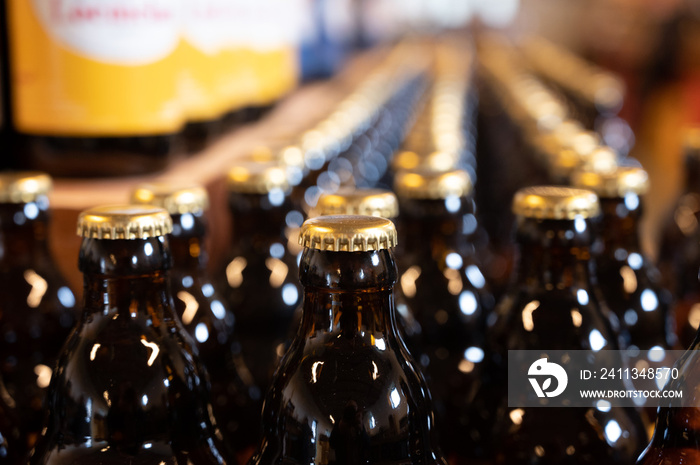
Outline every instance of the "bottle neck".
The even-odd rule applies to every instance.
[[[623,198],[600,198],[602,213],[602,221],[598,229],[602,247],[601,253],[606,256],[616,257],[616,250],[621,249],[627,252],[624,258],[630,253],[640,253],[641,248],[638,234],[639,223],[642,213],[642,207],[640,197],[634,194],[629,194]]]
[[[571,288],[587,288],[591,277],[591,260],[590,249],[593,238],[590,221],[579,217],[574,220],[541,220],[519,217],[517,225],[516,238],[519,254],[516,270],[516,286],[524,286],[533,291],[565,290]]]
[[[84,276],[84,317],[91,315],[102,315],[106,317],[131,319],[136,317],[145,318],[144,323],[148,326],[158,326],[165,320],[171,320],[175,317],[171,306],[163,303],[170,302],[169,288],[167,282],[167,275],[165,271],[159,271],[139,276],[122,276],[88,275]]]
[[[35,202],[19,204],[0,204],[0,266],[12,268],[17,267],[26,267],[49,260],[48,233],[48,226],[49,216],[47,199],[40,199]]]
[[[189,213],[172,215],[173,225],[173,230],[170,237],[170,247],[173,258],[174,267],[174,271],[181,271],[190,274],[196,274],[204,271],[208,261],[205,245],[205,240],[207,229],[206,222],[203,213]]]
[[[473,200],[468,197],[450,197],[446,199],[401,199],[399,208],[401,212],[399,230],[400,236],[399,245],[401,249],[413,253],[418,252],[435,253],[435,247],[440,248],[458,250],[467,255],[473,253],[473,236],[477,228],[477,220],[474,214],[475,209]],[[430,247],[425,246],[430,243]]]
[[[245,250],[251,248],[264,251],[268,249],[271,244],[278,242],[285,243],[284,231],[286,215],[291,209],[289,199],[283,192],[278,190],[267,194],[230,193],[229,200],[229,206],[233,220],[232,237],[233,248]]]
[[[138,314],[157,326],[164,318],[172,318],[172,309],[166,304],[170,301],[166,270],[170,268],[172,260],[168,241],[165,236],[134,240],[106,240],[86,238],[82,241],[79,257],[79,267],[84,276],[84,290],[85,316],[92,314],[115,315],[132,318]],[[168,315],[163,314],[164,310],[169,311]]]
[[[300,263],[300,276],[304,291],[303,316],[299,336],[307,338],[319,333],[329,333],[338,334],[348,338],[361,337],[384,337],[397,334],[392,317],[394,311],[393,288],[397,274],[392,252],[385,250],[365,252],[335,252],[305,249]]]

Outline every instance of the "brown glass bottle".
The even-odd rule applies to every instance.
[[[619,167],[614,171],[606,173],[580,172],[574,176],[573,182],[576,186],[592,190],[598,195],[603,216],[596,228],[600,242],[596,253],[597,275],[604,300],[619,319],[626,347],[646,350],[657,346],[669,350],[676,346],[675,323],[670,312],[670,293],[661,287],[659,272],[641,250],[639,238],[639,224],[643,211],[641,196],[648,191],[648,175],[641,167]]]
[[[361,215],[383,217],[393,221],[398,217],[399,211],[398,200],[393,192],[382,189],[364,189],[340,188],[335,194],[322,194],[317,203],[310,213],[310,217],[334,215]],[[397,304],[397,320],[401,334],[404,339],[417,337],[420,332],[420,327],[406,303],[403,301]],[[302,311],[300,306],[295,316],[295,324],[291,325],[295,335],[300,320]],[[414,357],[419,358],[419,354],[413,352]]]
[[[512,201],[517,220],[516,241],[519,257],[511,287],[497,307],[495,317],[489,326],[489,336],[492,352],[488,355],[494,382],[485,385],[480,393],[495,414],[490,423],[492,427],[490,442],[494,462],[498,464],[632,464],[643,446],[646,434],[639,414],[634,409],[614,408],[604,411],[594,408],[508,408],[506,397],[506,359],[508,350],[592,350],[619,349],[617,339],[604,315],[607,311],[599,300],[594,285],[594,266],[590,251],[594,236],[590,219],[599,215],[599,205],[595,193],[585,190],[546,186],[521,189]],[[605,425],[614,420],[622,433],[616,438],[607,436]]]
[[[92,463],[167,463],[218,464],[233,463],[212,420],[205,372],[187,334],[175,315],[167,275],[172,259],[167,235],[172,229],[172,220],[165,210],[150,206],[110,206],[95,208],[82,212],[78,221],[78,232],[82,237],[79,264],[84,276],[83,316],[63,348],[48,394],[48,421],[30,460],[31,464]]]
[[[606,119],[613,118],[622,107],[625,93],[624,83],[621,78],[589,61],[562,47],[541,37],[529,37],[523,41],[522,49],[530,67],[562,95],[566,97],[568,112],[576,119],[583,122],[588,129],[601,129]]]
[[[169,271],[171,290],[174,300],[176,313],[183,325],[197,345],[200,358],[209,375],[211,399],[217,424],[226,439],[232,442],[238,452],[250,454],[258,439],[257,429],[248,426],[259,422],[259,409],[254,408],[255,403],[249,396],[249,390],[255,388],[250,373],[241,356],[233,356],[238,344],[234,337],[234,316],[215,287],[206,269],[208,256],[205,245],[207,230],[205,213],[209,203],[207,191],[201,186],[171,182],[142,184],[132,194],[132,201],[137,204],[155,205],[167,209],[173,221],[173,230],[170,236],[170,248],[173,259],[173,268]]]
[[[659,254],[658,267],[662,274],[665,287],[672,291],[675,300],[674,309],[679,340],[682,347],[689,347],[696,335],[700,321],[700,284],[697,279],[700,268],[700,179],[700,129],[687,131],[685,142],[685,183],[683,192],[663,228]]]
[[[275,376],[274,383],[266,398],[263,414],[263,441],[251,464],[298,463],[355,464],[362,463],[385,464],[446,464],[435,441],[429,394],[422,378],[397,331],[392,289],[397,277],[392,250],[397,234],[390,220],[363,216],[327,216],[308,220],[301,229],[300,242],[305,246],[300,265],[300,277],[304,287],[304,315],[299,331]]]
[[[406,305],[418,323],[420,332],[407,338],[408,349],[419,358],[421,367],[426,374],[436,406],[437,426],[440,432],[442,448],[452,461],[459,454],[470,457],[481,456],[479,433],[473,426],[477,415],[473,409],[479,400],[473,397],[481,379],[487,375],[481,368],[484,357],[484,336],[485,320],[494,303],[478,261],[472,240],[479,224],[475,216],[471,181],[466,171],[456,170],[444,173],[427,171],[399,172],[394,180],[401,211],[398,226],[400,238],[397,254],[399,267],[400,285],[397,295],[397,306]]]
[[[8,74],[12,90],[10,106],[13,129],[17,137],[18,162],[23,166],[44,171],[57,176],[108,176],[133,175],[162,170],[180,148],[179,132],[184,124],[184,113],[180,99],[180,62],[176,51],[181,25],[178,7],[173,4],[153,4],[128,5],[121,2],[99,2],[90,6],[87,15],[84,5],[64,5],[49,12],[42,7],[12,0],[5,0],[9,47]]]
[[[41,430],[44,417],[44,399],[58,353],[76,322],[75,297],[53,260],[49,248],[49,207],[48,196],[52,180],[45,174],[33,172],[0,173],[0,355],[2,376],[10,396],[16,401],[21,415],[21,429],[31,447]]]
[[[28,444],[21,430],[20,414],[17,410],[15,401],[10,396],[5,388],[4,384],[0,378],[0,464],[5,465],[14,465],[19,463],[24,460],[28,452]]]
[[[692,401],[685,399],[664,399],[658,410],[655,429],[651,441],[637,461],[637,465],[671,465],[675,464],[692,465],[700,464],[700,424],[697,420],[700,416],[700,407],[695,396]],[[675,365],[679,374],[678,379],[670,379],[664,390],[675,390],[682,389],[686,392],[695,392],[700,384],[700,361],[698,357],[700,349],[700,337],[696,337],[689,349]]]
[[[294,312],[300,301],[300,288],[298,283],[296,257],[290,253],[285,232],[287,214],[291,209],[288,194],[288,183],[285,171],[275,164],[238,164],[230,170],[228,179],[229,193],[229,205],[233,221],[231,248],[221,270],[217,274],[222,280],[220,287],[225,300],[236,317],[235,334],[240,344],[240,352],[252,374],[257,390],[251,394],[261,404],[287,337]]]

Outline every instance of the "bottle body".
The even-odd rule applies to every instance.
[[[435,406],[442,447],[448,457],[468,450],[476,456],[480,456],[478,434],[471,430],[477,415],[473,408],[479,402],[474,397],[481,380],[487,375],[483,370],[485,347],[484,331],[486,318],[493,307],[494,301],[475,255],[475,246],[470,240],[477,228],[477,220],[473,213],[473,201],[468,198],[452,197],[448,199],[400,199],[399,247],[400,290],[397,294],[398,307],[405,305],[407,313],[414,317],[418,330],[408,330],[407,342],[410,352],[416,357],[427,376]]]
[[[507,401],[507,350],[590,350],[604,357],[606,349],[619,350],[618,339],[607,316],[609,312],[598,298],[598,292],[595,287],[594,268],[590,253],[593,232],[589,221],[580,217],[573,220],[543,220],[519,217],[516,241],[520,254],[516,278],[509,291],[497,307],[489,326],[490,351],[488,355],[488,364],[493,377],[480,393],[491,416],[486,423],[489,427],[489,443],[496,463],[578,464],[583,463],[633,463],[640,451],[646,436],[644,426],[638,412],[633,409],[614,408],[604,411],[594,408],[509,408]],[[600,433],[613,420],[623,433],[614,442]],[[560,425],[555,434],[555,425]]]
[[[629,194],[623,198],[600,198],[603,216],[598,226],[601,250],[596,254],[597,274],[604,300],[616,315],[620,323],[626,346],[647,350],[656,346],[666,349],[670,349],[676,346],[675,325],[671,313],[670,293],[661,287],[659,272],[642,253],[639,244],[637,229],[641,211],[640,198],[635,194]]]
[[[180,68],[175,52],[179,38],[179,11],[171,2],[136,2],[126,5],[121,2],[63,2],[58,5],[7,0],[12,96],[12,120],[19,137],[19,147],[26,165],[58,175],[83,176],[108,176],[136,174],[163,169],[177,148],[177,133],[182,126],[184,116],[179,100],[176,77]]]
[[[160,236],[146,239],[130,240],[84,239],[81,248],[80,266],[85,276],[84,308],[82,317],[62,351],[48,397],[49,417],[46,429],[35,448],[30,463],[39,464],[139,461],[145,463],[180,463],[184,461],[211,464],[232,463],[211,418],[206,374],[190,341],[174,313],[166,270],[171,259],[167,238]]]
[[[304,290],[304,314],[299,331],[275,376],[272,388],[267,395],[263,415],[263,439],[261,448],[252,463],[261,464],[285,462],[306,463],[318,461],[329,463],[445,463],[435,442],[429,394],[422,378],[397,331],[392,288],[397,275],[390,250],[350,253],[305,249],[302,257],[300,273]]]
[[[664,287],[672,292],[674,303],[673,309],[675,314],[676,324],[680,345],[684,348],[690,347],[695,338],[700,320],[700,288],[697,277],[700,266],[700,229],[697,222],[700,217],[700,161],[697,155],[697,144],[690,143],[685,149],[685,185],[682,194],[668,217],[661,232],[661,242],[659,248],[658,267],[662,275]]]
[[[239,345],[234,336],[234,317],[206,271],[207,255],[204,245],[206,230],[204,214],[201,210],[197,212],[171,215],[173,220],[173,230],[170,241],[174,264],[169,277],[176,313],[186,330],[195,342],[201,360],[209,374],[211,403],[217,423],[223,435],[235,445],[235,449],[242,452],[253,447],[258,437],[258,430],[247,426],[259,422],[259,412],[249,395],[249,390],[255,387],[248,368],[240,354],[233,356]]]
[[[19,463],[25,458],[28,452],[28,443],[24,434],[21,429],[20,417],[17,408],[16,402],[11,398],[0,378],[0,463],[4,465],[11,465]]]
[[[251,371],[257,390],[252,394],[261,403],[283,349],[294,313],[301,299],[298,282],[296,258],[289,252],[284,231],[286,214],[290,209],[287,197],[280,191],[268,194],[230,193],[230,204],[234,225],[232,248],[218,276],[225,278],[220,286],[224,299],[236,317],[235,335],[240,345],[240,353]]]
[[[28,447],[32,446],[41,430],[44,418],[44,400],[57,356],[76,322],[75,298],[52,259],[48,247],[48,202],[46,197],[40,197],[36,201],[23,204],[0,203],[0,241],[2,245],[0,253],[0,274],[2,281],[0,288],[0,332],[3,336],[0,353],[3,380],[8,391],[22,413],[21,419],[22,429],[28,442]]]
[[[671,401],[667,400],[659,407],[656,422],[656,426],[650,443],[637,461],[637,465],[664,465],[674,463],[686,463],[691,464],[700,463],[700,456],[697,445],[700,438],[700,430],[695,419],[698,413],[698,408],[691,406],[680,406],[677,400]],[[669,381],[665,389],[670,390],[682,388],[686,390],[693,386],[698,386],[700,381],[698,377],[700,360],[697,355],[700,347],[700,339],[696,338],[690,348],[675,365],[681,375],[678,379]]]

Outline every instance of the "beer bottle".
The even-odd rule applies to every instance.
[[[670,349],[676,346],[675,328],[670,312],[670,295],[661,285],[658,271],[641,250],[639,238],[639,223],[643,210],[641,196],[648,191],[648,175],[642,168],[626,166],[607,173],[581,172],[574,175],[573,184],[593,191],[598,195],[603,217],[597,229],[600,245],[596,258],[598,279],[604,300],[619,319],[627,348],[647,350],[656,347]]]
[[[688,406],[688,399],[676,398],[663,400],[658,410],[655,429],[649,444],[637,461],[637,465],[663,465],[680,464],[695,465],[700,463],[700,427],[696,419],[700,413],[697,404],[697,398],[695,395]],[[694,394],[700,382],[698,375],[700,371],[699,361],[697,355],[700,348],[700,338],[696,337],[689,349],[676,364],[674,368],[678,376],[671,375],[669,380],[664,389],[670,391],[683,389]]]
[[[208,207],[209,199],[206,189],[196,185],[171,182],[142,184],[132,194],[132,203],[158,206],[167,210],[173,220],[173,230],[170,237],[170,247],[173,258],[173,267],[169,273],[176,313],[191,337],[195,339],[201,359],[209,375],[212,404],[217,423],[226,437],[230,438],[239,452],[252,447],[257,440],[257,430],[246,426],[258,422],[259,411],[253,408],[254,403],[249,397],[249,390],[254,387],[249,371],[240,355],[234,356],[234,350],[238,350],[238,343],[234,338],[234,315],[227,307],[206,270],[208,259],[205,243],[207,231],[205,212]]]
[[[397,218],[399,213],[398,200],[393,192],[382,189],[363,189],[341,188],[334,194],[321,194],[316,206],[311,211],[310,217],[334,215],[361,215],[381,217],[393,220]],[[420,332],[420,328],[411,311],[404,301],[397,302],[397,319],[402,336],[404,340],[416,337]],[[292,325],[295,333],[298,325]]]
[[[11,398],[0,378],[0,464],[5,465],[14,465],[20,463],[25,457],[28,451],[26,439],[23,434],[20,427],[20,416],[15,401]]]
[[[599,201],[592,191],[552,186],[539,186],[518,190],[513,201],[513,211],[517,218],[516,241],[519,253],[514,279],[506,295],[499,303],[489,329],[492,351],[488,358],[494,381],[484,386],[481,392],[494,415],[491,440],[494,461],[498,464],[631,464],[640,452],[647,435],[638,413],[634,409],[616,408],[605,409],[578,407],[515,408],[507,407],[506,378],[506,363],[508,350],[583,350],[620,349],[605,315],[608,311],[598,297],[594,286],[593,263],[590,251],[594,236],[590,220],[600,213]],[[605,427],[613,421],[621,434],[609,434]]]
[[[429,393],[397,330],[392,289],[397,276],[392,249],[396,243],[396,229],[389,219],[364,216],[326,216],[307,220],[301,228],[300,241],[304,248],[300,264],[300,278],[304,288],[302,323],[289,351],[285,355],[266,398],[263,414],[263,441],[251,464],[258,465],[280,463],[321,463],[336,464],[375,463],[447,464],[432,436],[434,432]]]
[[[481,270],[472,240],[478,227],[472,195],[472,183],[466,171],[456,170],[442,173],[427,171],[401,172],[396,175],[394,187],[399,199],[400,213],[398,227],[400,242],[397,254],[398,260],[400,290],[397,294],[397,305],[407,305],[420,327],[420,334],[407,339],[410,351],[420,358],[420,365],[426,374],[435,402],[438,426],[444,451],[450,458],[466,442],[473,442],[474,433],[469,426],[475,400],[473,396],[481,378],[486,375],[480,369],[484,354],[484,332],[486,315],[493,306],[493,299]]]
[[[48,175],[36,172],[8,172],[0,174],[0,284],[0,370],[9,394],[16,402],[21,415],[21,428],[31,447],[41,430],[44,418],[44,399],[58,353],[76,322],[75,297],[54,262],[49,249],[49,205],[48,196],[52,183]]]
[[[672,291],[675,300],[674,309],[680,342],[683,347],[689,347],[696,335],[700,321],[700,284],[698,280],[698,270],[700,270],[700,229],[698,221],[700,217],[700,129],[696,128],[687,131],[684,142],[685,160],[685,183],[682,194],[663,228],[659,254],[659,266],[665,286]]]
[[[178,151],[180,143],[177,134],[184,124],[185,112],[180,100],[179,86],[180,62],[176,49],[180,40],[181,22],[179,2],[125,2],[121,0],[109,0],[87,3],[34,4],[15,0],[2,1],[7,10],[10,85],[12,89],[11,118],[23,164],[60,176],[104,176],[133,175],[162,170]]]
[[[161,208],[149,206],[116,206],[94,207],[81,213],[78,220],[78,234],[83,237],[78,264],[84,276],[83,315],[61,352],[48,395],[48,421],[30,459],[31,464],[157,463],[174,464],[215,464],[232,463],[211,418],[206,376],[188,336],[175,315],[167,274],[172,258],[167,234],[173,230],[170,214]]]
[[[575,118],[583,122],[588,129],[600,129],[606,119],[613,118],[622,107],[625,94],[625,88],[623,80],[613,73],[598,67],[597,65],[556,44],[541,37],[534,36],[526,38],[521,45],[521,49],[530,67],[550,85],[566,98],[568,110]]]
[[[291,208],[289,197],[289,184],[284,170],[276,164],[240,163],[231,168],[228,175],[229,205],[233,221],[231,248],[221,270],[216,274],[223,279],[220,288],[229,307],[236,317],[235,333],[241,347],[240,351],[252,374],[257,390],[252,393],[261,406],[262,396],[267,389],[278,359],[282,355],[295,309],[300,301],[300,290],[296,274],[297,266],[296,257],[289,252],[285,228]]]
[[[411,150],[402,150],[394,155],[391,161],[391,170],[393,174],[403,171],[425,170],[440,171],[450,171],[460,168],[460,162],[458,154],[454,152],[433,151],[423,152],[418,152]]]
[[[179,90],[180,98],[188,120],[182,131],[182,139],[189,153],[201,150],[223,132],[222,119],[227,109],[223,94],[220,90],[223,82],[229,83],[231,76],[225,75],[223,71],[226,64],[227,30],[232,27],[231,8],[230,3],[219,0],[187,0],[182,3],[182,35],[176,50],[180,63]]]

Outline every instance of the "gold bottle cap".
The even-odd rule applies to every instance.
[[[299,243],[302,247],[328,251],[349,252],[366,251],[386,249],[395,247],[397,243],[397,235],[395,227],[391,220],[379,217],[352,215],[342,215],[338,216],[323,216],[310,219],[303,223],[299,236]]]
[[[264,163],[243,162],[235,164],[229,171],[228,176],[228,189],[233,192],[266,194],[276,189],[280,189],[284,191],[289,190],[289,182],[285,170],[277,163]]]
[[[163,208],[147,205],[110,205],[91,208],[80,213],[77,226],[77,234],[85,238],[104,239],[126,239],[131,240],[162,236],[172,232],[172,222],[170,214]]]
[[[397,153],[391,161],[392,169],[396,172],[410,170],[430,170],[444,172],[457,169],[459,162],[459,157],[457,153],[446,151],[434,151],[424,156],[412,151],[403,151]]]
[[[470,194],[472,190],[472,183],[469,174],[463,170],[454,170],[446,172],[442,172],[429,170],[415,170],[411,171],[397,172],[394,183],[394,189],[399,197],[426,199],[443,199],[452,196],[457,196],[462,197]]]
[[[163,208],[171,214],[197,213],[207,209],[209,205],[209,199],[208,194],[205,188],[198,185],[169,182],[155,182],[140,185],[132,192],[131,201],[136,204],[141,204],[157,206]]]
[[[623,197],[627,194],[635,194],[640,195],[644,194],[648,191],[649,185],[648,176],[646,171],[639,167],[625,167],[623,166],[609,172],[583,171],[575,173],[572,178],[572,184],[577,187],[588,189],[594,191],[599,197],[612,198],[618,198]]]
[[[530,218],[544,219],[567,220],[573,219],[577,216],[588,218],[597,216],[600,211],[598,197],[590,190],[556,186],[535,186],[522,189],[515,193],[512,205],[513,214]]]
[[[322,194],[319,199],[316,206],[312,210],[310,217],[326,215],[358,215],[377,216],[387,218],[394,218],[398,216],[398,201],[394,193],[390,191],[381,189],[364,189],[342,188],[333,194]]]
[[[617,154],[610,148],[606,146],[596,146],[587,152],[581,151],[576,148],[555,148],[550,152],[545,151],[551,171],[556,176],[564,178],[569,178],[575,170],[605,173],[614,171],[619,166]]]
[[[50,176],[41,172],[23,172],[4,172],[0,173],[0,202],[5,203],[22,203],[33,202],[39,197],[48,195],[52,187],[52,180]]]
[[[267,164],[278,163],[285,166],[303,169],[305,165],[304,154],[301,148],[295,145],[274,141],[264,145],[259,145],[255,147],[243,157],[242,162],[247,163],[251,162]]]

